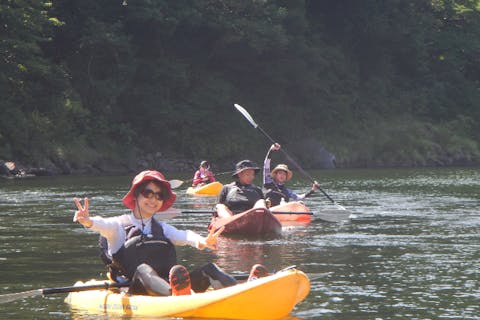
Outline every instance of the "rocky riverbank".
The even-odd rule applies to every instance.
[[[119,175],[135,173],[147,169],[157,169],[163,172],[188,172],[196,169],[199,165],[193,161],[171,157],[165,157],[159,152],[153,154],[149,154],[140,159],[136,159],[127,163],[121,163],[105,160],[92,164],[86,165],[81,167],[73,165],[65,161],[49,161],[43,166],[37,166],[25,164],[18,161],[4,160],[0,159],[0,177],[10,179],[15,179],[28,178],[40,176],[79,175]]]
[[[65,160],[45,161],[39,166],[26,164],[19,161],[0,159],[0,178],[14,179],[19,178],[29,178],[39,176],[78,175],[127,175],[134,174],[146,169],[157,169],[164,173],[193,172],[197,169],[201,160],[212,160],[210,159],[184,159],[180,156],[166,155],[160,152],[156,152],[138,157],[115,159],[103,159],[90,163],[82,165],[71,163]],[[297,159],[304,169],[332,169],[336,167],[345,168],[372,168],[405,167],[479,166],[478,157],[461,154],[438,156],[433,159],[404,159],[400,162],[381,158],[366,160],[360,157],[337,162],[334,155],[322,148],[318,149],[311,148],[308,150],[318,150],[307,154],[309,156]],[[213,161],[214,172],[233,170],[235,164],[239,159],[224,160],[220,162]],[[295,154],[301,154],[300,150]]]

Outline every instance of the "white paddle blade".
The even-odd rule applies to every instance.
[[[183,181],[182,180],[178,180],[174,179],[169,181],[170,183],[171,188],[174,189],[178,188],[179,187],[183,184]]]
[[[12,302],[17,300],[24,299],[30,297],[41,296],[43,293],[41,289],[35,289],[37,290],[32,290],[23,292],[6,294],[0,295],[0,304],[5,303]]]
[[[249,113],[241,106],[237,104],[234,104],[234,106],[250,123],[255,129],[256,127],[257,129],[258,125],[253,119]]]
[[[327,222],[334,222],[349,221],[350,219],[351,212],[347,210],[329,209],[324,209],[317,212],[314,215],[315,219],[316,219]]]

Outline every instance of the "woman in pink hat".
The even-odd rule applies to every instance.
[[[210,169],[210,165],[209,162],[204,160],[200,164],[199,169],[196,171],[192,180],[192,185],[193,187],[202,186],[216,181],[216,180],[213,173]]]
[[[216,232],[210,232],[206,238],[190,230],[179,230],[164,222],[160,222],[153,218],[155,213],[165,211],[172,206],[176,198],[168,180],[158,171],[147,170],[141,172],[134,178],[130,189],[123,199],[125,206],[133,211],[129,214],[106,218],[98,216],[91,217],[89,213],[89,200],[85,197],[83,205],[78,198],[73,198],[77,208],[73,220],[91,230],[101,234],[100,242],[102,251],[102,258],[108,267],[111,279],[118,282],[131,282],[129,292],[135,294],[160,295],[177,295],[190,294],[191,290],[198,292],[203,292],[211,285],[215,288],[230,286],[236,284],[235,279],[222,271],[212,262],[190,273],[182,265],[177,265],[175,245],[190,245],[199,249],[209,248],[215,250],[217,245],[217,237],[223,230]]]
[[[294,201],[301,201],[315,192],[318,188],[316,183],[313,184],[311,190],[303,194],[299,195],[294,192],[284,184],[292,178],[293,174],[286,164],[278,164],[270,173],[270,165],[271,161],[270,156],[270,152],[280,150],[281,146],[277,142],[270,147],[270,148],[266,155],[264,163],[263,179],[263,191],[265,198],[269,200],[271,206],[277,206],[282,202],[282,198],[285,202]]]

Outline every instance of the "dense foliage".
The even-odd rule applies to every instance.
[[[480,164],[480,0],[275,0],[124,0],[69,0],[48,2],[43,0],[5,0],[0,3],[1,36],[0,87],[3,99],[0,103],[0,159],[13,159],[36,165],[103,166],[107,163],[129,166],[143,154],[159,152],[196,161],[205,158],[219,162],[229,162],[247,157],[260,161],[270,143],[251,127],[233,107],[233,102],[243,105],[265,129],[308,167],[317,165],[316,154],[324,147],[336,156],[337,164],[345,166]]]

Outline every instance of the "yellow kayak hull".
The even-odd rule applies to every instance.
[[[117,314],[162,317],[183,317],[237,319],[279,319],[287,316],[297,303],[301,302],[308,294],[310,289],[310,283],[308,277],[301,271],[294,269],[289,269],[269,276],[252,281],[239,284],[231,287],[189,295],[160,297],[135,295],[115,292],[108,290],[96,290],[70,293],[65,300],[73,310],[96,314]],[[92,280],[86,283],[78,282],[74,285],[93,284],[97,282],[105,282]]]
[[[189,187],[186,192],[186,193],[190,195],[205,196],[217,196],[220,192],[223,186],[223,184],[217,181],[204,185],[200,187]]]

